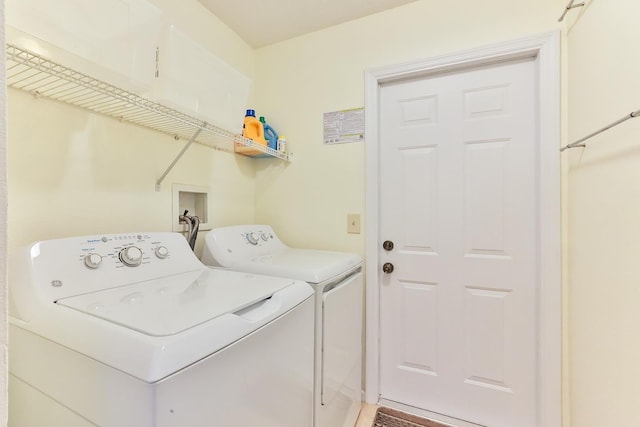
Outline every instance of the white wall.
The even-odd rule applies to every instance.
[[[0,426],[5,426],[7,422],[8,395],[7,390],[8,385],[7,362],[7,345],[8,341],[7,328],[7,180],[6,167],[7,163],[6,154],[6,95],[4,59],[2,58],[0,70],[0,189]],[[0,45],[4,45],[5,41],[4,26],[4,1],[0,1]],[[4,58],[4,52],[0,57]]]
[[[161,175],[187,141],[175,141],[173,137],[46,99],[38,98],[17,89],[9,89],[8,115],[9,119],[9,250],[16,250],[30,241],[75,235],[131,231],[172,230],[172,182],[210,187],[209,208],[209,222],[215,226],[243,222],[252,222],[254,218],[254,160],[194,144],[165,179],[159,192],[154,189],[155,180]],[[254,72],[254,51],[195,0],[178,2],[167,0],[151,0],[164,12],[164,19],[252,80]],[[202,236],[199,240],[198,252],[202,245]]]
[[[134,231],[172,230],[172,183],[210,186],[209,216],[215,225],[232,223],[239,219],[253,221],[253,187],[254,173],[250,160],[194,144],[165,179],[159,192],[154,191],[155,182],[187,141],[175,141],[172,136],[68,106],[14,89],[9,89],[9,248],[16,249],[30,241],[86,234]]]
[[[569,268],[571,412],[572,425],[578,427],[592,427],[605,425],[640,426],[640,342],[638,338],[640,327],[640,184],[640,119],[633,119],[590,140],[587,149],[576,148],[565,154],[570,160],[568,191],[569,218],[568,261]],[[640,18],[640,3],[636,0],[590,0],[581,12],[572,12],[568,34],[569,90],[569,124],[570,142],[594,131],[640,108],[640,57],[637,53],[638,25]]]
[[[364,106],[364,69],[434,56],[545,32],[559,27],[557,19],[564,6],[557,0],[500,0],[457,2],[422,0],[392,10],[266,47],[257,51],[256,88],[256,109],[282,134],[287,136],[289,147],[295,154],[295,161],[289,165],[278,164],[271,160],[260,161],[256,177],[256,212],[258,221],[273,224],[276,230],[290,243],[301,246],[337,249],[364,253],[364,235],[346,234],[346,213],[364,213],[364,143],[323,146],[323,113]]]

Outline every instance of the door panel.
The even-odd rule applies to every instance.
[[[437,152],[432,148],[422,148],[405,149],[400,151],[402,158],[402,169],[404,173],[403,181],[406,183],[404,189],[398,189],[404,192],[403,204],[402,209],[404,213],[404,235],[405,247],[428,250],[432,250],[435,244],[435,239],[437,235],[435,227],[437,214],[436,201],[437,189],[436,185],[437,169]],[[420,198],[413,197],[416,194],[421,194]]]
[[[380,89],[381,182],[380,241],[391,240],[397,244],[391,253],[380,249],[380,260],[396,265],[393,274],[381,274],[381,397],[491,427],[511,426],[528,427],[536,424],[536,231],[536,127],[534,59],[387,84]]]

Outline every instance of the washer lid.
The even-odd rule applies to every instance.
[[[294,284],[293,280],[205,268],[201,270],[90,293],[58,300],[57,304],[85,313],[151,336],[166,336],[179,333],[227,313],[233,313],[268,298],[276,292]]]
[[[235,270],[286,277],[303,281],[313,284],[317,284],[342,274],[356,267],[363,262],[359,255],[350,253],[291,248],[287,248],[253,258],[236,260],[231,267]]]

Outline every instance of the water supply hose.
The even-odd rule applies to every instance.
[[[187,234],[186,238],[188,242],[191,249],[194,250],[200,223],[199,217],[193,216],[188,215],[188,210],[185,210],[183,214],[179,218],[180,222],[183,222],[187,224],[188,228]]]
[[[190,218],[191,222],[191,230],[188,241],[190,246],[192,250],[194,250],[198,232],[199,228],[200,221],[198,216],[193,216]]]

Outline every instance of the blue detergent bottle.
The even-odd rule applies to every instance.
[[[268,147],[277,150],[278,135],[274,128],[267,124],[263,115],[259,119],[263,125],[264,131],[264,136],[267,141]]]

